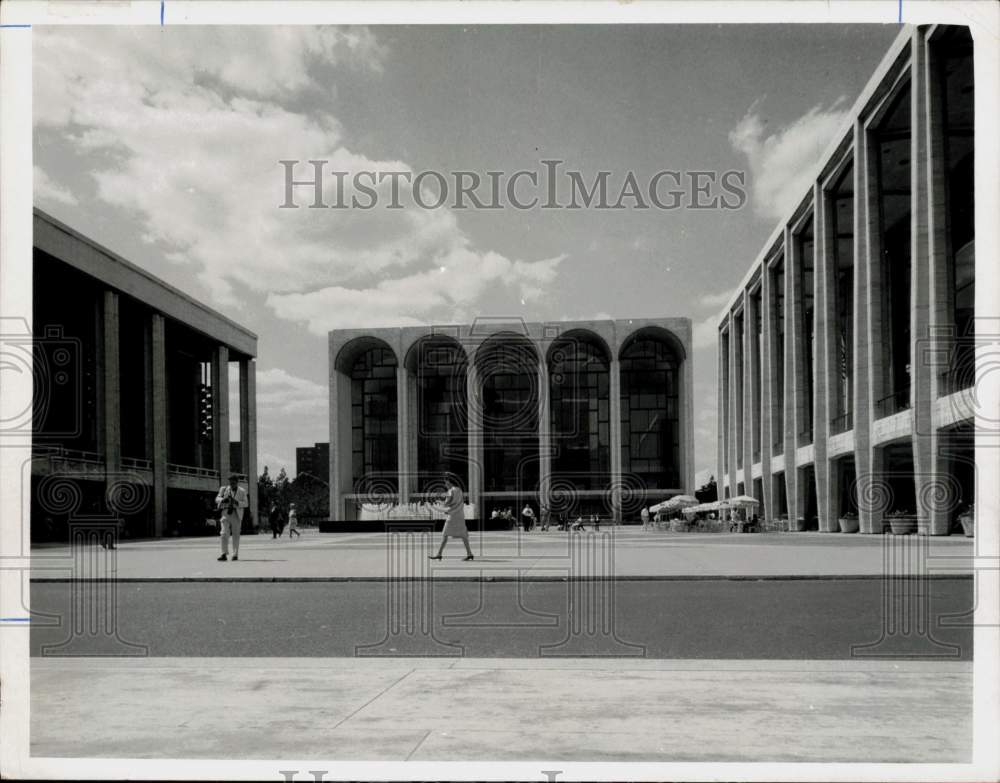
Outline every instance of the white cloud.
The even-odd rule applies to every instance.
[[[715,314],[709,316],[701,321],[694,324],[692,336],[692,344],[693,348],[706,348],[716,346],[718,341],[718,320]]]
[[[49,201],[75,206],[78,202],[75,196],[66,188],[54,183],[45,171],[37,166],[33,166],[33,178],[34,200],[39,201]]]
[[[754,208],[761,216],[777,219],[785,217],[806,194],[815,165],[821,154],[832,141],[837,130],[847,118],[848,110],[844,106],[846,98],[842,97],[827,109],[817,105],[790,125],[769,134],[756,102],[729,134],[729,141],[736,150],[746,154],[751,171]]]
[[[256,377],[256,397],[259,410],[262,416],[271,415],[310,415],[328,417],[329,392],[327,386],[292,375],[280,368],[272,368],[267,370],[258,370]]]
[[[87,162],[101,199],[133,214],[145,239],[163,244],[168,260],[193,266],[198,295],[238,307],[241,290],[263,293],[279,317],[303,320],[319,335],[334,326],[413,323],[447,318],[502,286],[525,302],[538,300],[553,280],[562,257],[533,261],[512,260],[473,248],[450,211],[421,209],[311,210],[309,187],[296,190],[302,209],[278,209],[285,196],[283,159],[329,161],[326,171],[411,171],[404,161],[371,159],[346,147],[338,118],[327,112],[287,108],[295,97],[313,91],[321,95],[312,105],[331,105],[332,80],[313,75],[316,68],[344,65],[378,72],[388,54],[369,30],[322,28],[182,28],[174,29],[43,28],[36,38],[36,123],[61,130]],[[324,178],[324,201],[335,204],[335,177]],[[298,180],[312,175],[312,168],[304,163],[293,171]],[[384,204],[389,201],[390,180],[377,187]],[[434,279],[433,271],[447,267],[443,280]],[[405,186],[400,201],[409,204]]]
[[[732,296],[733,292],[732,289],[720,292],[701,296],[699,300],[699,304],[705,307],[720,308],[728,302]]]

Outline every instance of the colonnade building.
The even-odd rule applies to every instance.
[[[787,515],[793,526],[836,532],[839,518],[856,512],[862,532],[879,534],[891,513],[916,512],[920,533],[948,535],[961,508],[975,500],[973,439],[975,360],[974,78],[972,37],[965,27],[923,26],[902,31],[859,98],[798,206],[774,231],[721,316],[719,326],[718,470],[721,496],[748,494],[760,500],[766,519]]]
[[[241,474],[255,520],[257,502],[255,373],[256,335],[36,208],[33,221],[33,321],[30,342],[35,383],[32,417],[31,501],[33,538],[64,538],[67,523],[75,518],[111,516],[124,520],[126,536],[148,536],[205,531],[205,518],[214,515],[214,494],[232,471]],[[230,443],[230,416],[239,416],[239,442]],[[238,384],[230,388],[230,365],[238,366]]]
[[[691,326],[688,318],[543,323],[479,320],[470,325],[334,331],[330,333],[330,507],[333,520],[356,520],[365,503],[404,505],[440,497],[446,472],[456,476],[477,516],[486,519],[494,509],[511,507],[516,515],[527,501],[537,513],[542,503],[556,513],[599,514],[604,518],[637,516],[642,505],[689,491],[693,481]]]

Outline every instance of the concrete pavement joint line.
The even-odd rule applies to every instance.
[[[519,576],[503,575],[409,577],[390,576],[362,576],[282,577],[278,576],[132,577],[81,579],[70,577],[32,577],[30,583],[105,583],[223,583],[234,582],[287,583],[313,582],[319,583],[358,582],[398,582],[421,581],[456,582],[563,582],[636,582],[659,581],[836,581],[859,580],[879,581],[890,578],[894,580],[970,580],[975,577],[973,573],[942,573],[890,575],[881,574],[809,574],[735,575],[731,574],[711,575],[630,575],[607,577],[532,575]]]
[[[344,723],[352,718],[401,682],[417,669],[410,669],[400,677],[362,705],[343,718],[331,727],[331,731],[336,730]]]
[[[432,733],[434,729],[429,729],[420,740],[414,747],[407,755],[405,760],[408,762],[420,747],[428,738]]]

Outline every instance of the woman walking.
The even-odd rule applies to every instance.
[[[463,560],[470,561],[474,558],[469,542],[467,529],[464,516],[464,500],[462,492],[454,478],[447,475],[445,479],[448,490],[444,500],[445,524],[442,533],[442,540],[437,554],[429,556],[431,560],[442,560],[442,554],[449,537],[461,538],[464,544],[467,555]]]

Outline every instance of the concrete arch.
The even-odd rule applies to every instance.
[[[679,364],[685,362],[688,357],[682,340],[672,331],[664,327],[656,325],[648,325],[635,330],[626,336],[622,342],[618,352],[618,359],[622,358],[627,350],[637,341],[643,339],[654,339],[666,343],[677,359]]]
[[[553,340],[546,354],[546,362],[552,364],[553,355],[557,352],[560,346],[568,342],[578,341],[592,344],[599,349],[605,361],[609,367],[613,356],[613,352],[605,339],[591,329],[581,328],[573,328],[561,334]]]
[[[472,359],[474,364],[479,367],[493,349],[507,345],[515,345],[528,347],[537,365],[542,360],[542,355],[534,341],[525,335],[506,330],[496,332],[483,339],[476,348]]]
[[[447,335],[432,335],[423,336],[414,341],[406,352],[403,363],[407,371],[411,373],[416,373],[418,366],[419,355],[422,348],[432,345],[457,349],[463,362],[468,364],[470,357],[466,346],[453,336]]]
[[[357,358],[367,351],[376,348],[388,350],[392,354],[394,361],[398,367],[399,359],[395,351],[386,341],[374,336],[360,336],[349,341],[339,349],[334,361],[334,366],[337,371],[349,375]]]

